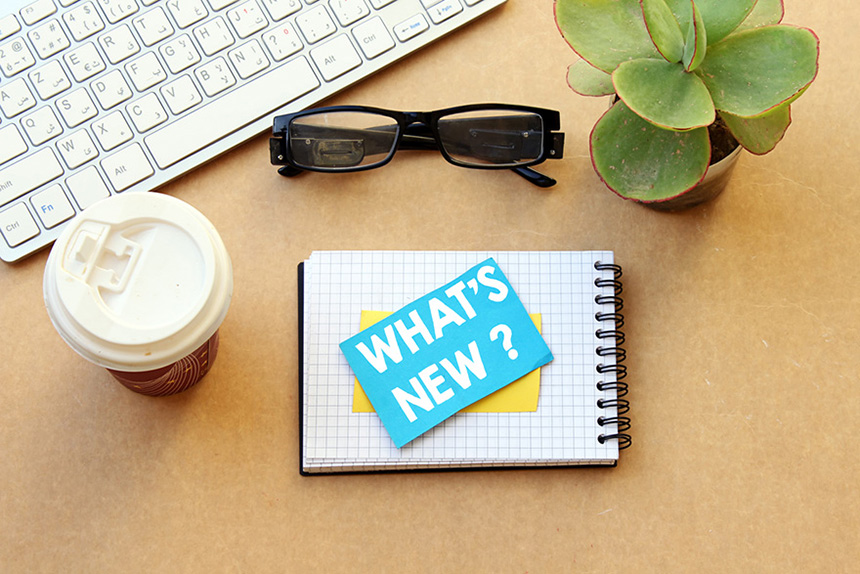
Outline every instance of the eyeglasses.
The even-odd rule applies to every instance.
[[[481,169],[510,169],[542,188],[552,186],[556,181],[529,168],[548,159],[563,158],[564,133],[552,131],[560,129],[560,117],[558,111],[514,105],[494,104],[475,104],[428,112],[401,112],[362,106],[337,106],[307,110],[274,118],[273,136],[270,140],[271,164],[285,166],[278,170],[281,175],[292,177],[304,171],[331,172],[352,172],[380,167],[389,162],[398,149],[423,150],[438,150],[448,162],[458,166]]]

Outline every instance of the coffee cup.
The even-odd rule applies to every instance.
[[[56,241],[47,260],[43,284],[45,304],[52,323],[69,346],[87,360],[108,370],[116,379],[132,391],[151,396],[171,395],[189,389],[207,374],[215,359],[219,342],[219,330],[231,300],[233,285],[231,260],[220,237],[211,222],[192,206],[174,197],[155,192],[119,194],[98,202],[74,218]]]

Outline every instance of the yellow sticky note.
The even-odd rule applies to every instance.
[[[540,380],[540,367],[510,384],[464,408],[461,412],[533,412],[537,410]],[[356,378],[354,385],[353,412],[376,412]],[[382,311],[361,311],[360,330],[363,330],[388,316],[392,312]],[[540,333],[541,330],[541,314],[529,314]]]

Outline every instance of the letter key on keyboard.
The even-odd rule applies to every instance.
[[[114,194],[153,190],[272,127],[272,117],[313,105],[499,6],[503,0],[3,0],[0,10],[0,259],[11,263],[49,245],[76,215],[93,203]]]

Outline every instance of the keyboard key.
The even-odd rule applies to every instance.
[[[188,35],[183,34],[162,45],[159,50],[167,66],[171,73],[177,74],[201,61],[201,58]]]
[[[74,79],[78,82],[82,82],[91,77],[105,70],[106,66],[94,44],[90,41],[73,50],[65,54],[64,59]]]
[[[27,33],[37,53],[41,59],[46,59],[52,55],[70,47],[70,42],[59,23],[55,18]]]
[[[8,203],[24,194],[41,186],[62,175],[63,170],[53,151],[49,148],[44,148],[39,151],[18,161],[0,170],[0,206]]]
[[[71,218],[75,213],[74,209],[62,189],[61,185],[55,184],[33,195],[30,200],[33,208],[45,228],[49,229]]]
[[[302,8],[302,3],[298,0],[261,0],[273,21],[279,21],[296,12]]]
[[[35,145],[39,145],[63,133],[63,128],[52,109],[46,106],[35,111],[22,119],[21,124],[30,140]]]
[[[0,212],[0,232],[10,247],[15,247],[38,235],[40,233],[38,226],[24,203],[19,203],[4,211]]]
[[[143,133],[168,120],[167,114],[161,105],[157,97],[154,93],[150,93],[145,96],[127,105],[126,110],[139,133]]]
[[[284,23],[283,24],[267,33],[263,35],[264,42],[275,61],[280,61],[297,52],[303,47],[302,42],[290,23]]]
[[[70,192],[78,205],[79,209],[83,210],[100,200],[110,196],[110,192],[104,181],[94,166],[90,166],[80,171],[65,180]]]
[[[207,96],[212,97],[231,87],[236,84],[236,79],[226,62],[223,58],[219,57],[194,70],[195,76],[203,89]]]
[[[119,70],[113,70],[107,74],[102,76],[98,79],[90,84],[91,89],[103,109],[108,110],[132,97],[132,91]]]
[[[369,15],[370,10],[362,0],[329,0],[329,4],[340,24],[345,27],[350,25]]]
[[[323,5],[319,5],[301,14],[296,18],[296,22],[308,43],[312,44],[321,40],[335,33],[337,28]]]
[[[8,125],[0,129],[0,165],[24,153],[27,149],[27,145],[20,133],[18,129],[15,125]]]
[[[231,23],[237,34],[240,38],[245,38],[265,28],[268,23],[260,8],[258,6],[255,0],[248,0],[227,13],[228,19]]]
[[[57,148],[66,163],[70,169],[76,168],[94,159],[98,156],[98,151],[89,134],[86,130],[79,130],[57,141]]]
[[[98,111],[86,89],[81,88],[68,94],[57,100],[56,105],[61,115],[66,123],[69,127],[75,127],[97,115]]]
[[[62,92],[71,87],[71,83],[58,60],[52,60],[43,66],[34,70],[29,73],[29,77],[38,94],[41,99],[46,100]]]
[[[184,75],[176,80],[165,85],[160,90],[165,102],[174,115],[178,115],[201,103],[202,99],[190,76]]]
[[[133,136],[132,130],[121,113],[116,111],[98,120],[91,125],[93,133],[104,151],[109,151],[130,140]]]
[[[361,65],[362,61],[346,34],[342,34],[311,51],[311,56],[326,81],[331,81],[343,74]]]
[[[32,25],[49,16],[56,12],[56,7],[51,0],[36,0],[36,1],[22,9],[20,13],[22,18],[27,25]]]
[[[154,171],[139,144],[135,143],[123,149],[100,162],[110,182],[116,191],[121,191],[153,175]]]
[[[105,15],[109,22],[115,23],[138,12],[139,8],[134,0],[98,0]]]
[[[0,68],[7,77],[11,77],[35,64],[35,59],[29,49],[23,41],[17,38],[9,41],[4,44],[0,45]]]
[[[132,23],[146,46],[151,46],[168,37],[174,33],[174,29],[164,12],[160,6],[133,19]]]
[[[7,38],[21,29],[20,24],[14,14],[8,14],[0,19],[0,41]]]
[[[71,10],[63,15],[63,19],[73,37],[77,41],[81,41],[104,29],[105,25],[92,2],[86,2]]]
[[[445,0],[428,8],[428,13],[434,24],[438,24],[456,15],[463,11],[463,7],[458,0]]]
[[[393,48],[395,44],[381,18],[376,17],[354,28],[353,33],[357,43],[367,58],[372,59]]]
[[[233,64],[240,77],[244,79],[248,78],[258,73],[268,67],[270,63],[258,41],[254,39],[227,53],[228,57]]]
[[[171,0],[167,5],[177,24],[181,28],[185,28],[202,20],[208,15],[206,8],[201,0]]]
[[[0,108],[5,116],[11,118],[29,109],[33,108],[36,104],[36,100],[30,91],[25,81],[20,78],[4,85],[0,83]]]
[[[140,46],[127,25],[123,24],[109,32],[99,37],[98,42],[108,59],[112,64],[116,64],[136,54],[140,51]]]
[[[195,28],[193,33],[206,56],[210,56],[220,51],[234,43],[234,39],[227,25],[221,17],[219,16]]]
[[[125,70],[132,81],[136,89],[141,92],[165,80],[167,76],[154,53],[149,52],[125,65]]]
[[[405,42],[410,39],[415,37],[429,29],[429,25],[425,17],[421,14],[417,14],[401,22],[394,27],[394,33],[401,42]]]
[[[235,131],[256,119],[242,112],[248,108],[254,109],[259,117],[317,88],[320,84],[306,59],[299,57],[255,79],[253,83],[240,87],[148,136],[144,140],[157,165],[163,169],[173,164],[206,146],[211,141],[215,141]]]

